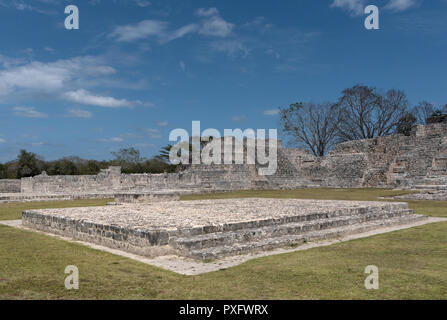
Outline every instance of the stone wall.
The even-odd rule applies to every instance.
[[[434,124],[427,126],[416,126],[410,136],[395,135],[373,139],[351,141],[337,145],[327,156],[319,158],[302,151],[290,149],[283,149],[278,152],[279,169],[275,175],[267,178],[276,188],[315,187],[377,187],[420,188],[433,187],[447,184],[447,124]]]
[[[105,193],[119,190],[121,171],[120,167],[110,167],[109,169],[103,170],[97,175],[64,176],[49,176],[44,172],[40,175],[28,178],[22,178],[21,183],[21,192],[24,193],[47,194],[70,193]]]
[[[283,148],[279,141],[277,151],[278,169],[274,175],[262,176],[258,174],[259,164],[231,164],[191,165],[181,172],[160,174],[121,174],[119,167],[112,167],[101,171],[97,176],[49,176],[44,173],[36,177],[21,179],[21,191],[25,193],[56,194],[93,193],[143,192],[162,190],[218,190],[222,191],[244,189],[288,189],[304,187],[329,187],[348,188],[371,187],[421,188],[426,189],[432,186],[447,186],[447,124],[435,124],[427,126],[416,126],[410,136],[395,135],[373,139],[352,141],[339,144],[326,157],[316,157],[303,150]]]
[[[20,193],[21,189],[21,180],[19,179],[0,179],[0,193]]]
[[[151,257],[162,255],[173,254],[174,252],[173,248],[168,246],[169,234],[167,231],[142,231],[135,229],[90,222],[83,220],[70,219],[70,218],[46,215],[37,211],[24,211],[22,214],[22,222],[24,226],[51,233],[84,241],[96,243],[108,247],[127,251],[136,254]]]
[[[48,194],[84,194],[107,193],[112,194],[122,192],[148,191],[172,189],[181,189],[198,187],[193,175],[185,173],[145,174],[121,174],[121,167],[111,167],[102,171],[97,175],[59,176],[49,176],[45,173],[31,178],[22,178],[21,193]]]

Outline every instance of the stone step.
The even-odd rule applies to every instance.
[[[272,249],[292,245],[298,245],[310,241],[315,241],[329,239],[336,239],[343,236],[370,231],[378,228],[385,227],[402,225],[420,221],[427,219],[427,216],[412,214],[381,220],[368,221],[361,223],[309,232],[301,234],[284,235],[279,237],[267,238],[259,240],[241,243],[235,243],[228,245],[198,249],[189,251],[188,255],[192,258],[204,260],[220,258],[226,256]]]
[[[428,190],[447,190],[447,185],[439,184],[440,185],[436,184],[437,185],[433,184],[429,185],[427,184],[423,184],[425,185],[417,185],[416,184],[415,189]]]
[[[355,224],[382,219],[386,219],[414,214],[412,210],[407,209],[393,212],[383,212],[353,215],[341,215],[333,218],[313,219],[308,221],[300,222],[271,225],[259,228],[248,228],[241,230],[235,231],[211,233],[189,237],[173,239],[170,245],[177,249],[184,250],[192,250],[245,242],[268,238],[280,237],[286,235],[296,235],[318,230],[331,228]]]
[[[323,212],[319,209],[303,214],[290,215],[274,218],[247,221],[229,222],[223,225],[207,225],[195,228],[179,229],[176,233],[177,239],[209,234],[213,234],[223,232],[228,232],[249,229],[253,229],[265,227],[282,225],[291,223],[295,223],[340,217],[344,216],[349,217],[356,215],[374,215],[383,216],[383,214],[392,214],[400,212],[408,212],[408,204],[404,203],[398,203],[388,202],[390,203],[379,204],[373,207],[361,206],[362,207],[345,208]]]

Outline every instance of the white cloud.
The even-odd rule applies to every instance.
[[[417,1],[415,0],[390,0],[388,4],[384,7],[387,9],[395,11],[403,11],[415,6],[417,3]]]
[[[202,17],[207,18],[203,22],[201,27],[199,31],[200,34],[209,36],[224,37],[230,35],[235,25],[226,21],[220,17],[218,10],[216,8],[204,9],[202,8],[197,10],[196,14]]]
[[[117,41],[122,42],[130,42],[135,41],[140,39],[144,39],[148,37],[153,36],[163,37],[166,33],[168,23],[166,22],[155,20],[145,20],[133,25],[118,26],[110,35],[110,37],[114,37]]]
[[[27,63],[0,55],[0,66],[3,65],[3,69],[0,68],[0,96],[4,102],[8,101],[11,103],[19,98],[30,97],[34,99],[36,97],[43,97],[46,99],[60,99],[81,104],[98,106],[103,107],[111,107],[154,106],[150,102],[130,101],[91,93],[84,88],[96,87],[110,84],[115,86],[122,82],[107,78],[116,73],[115,69],[109,66],[105,65],[101,59],[97,57],[87,56],[75,57],[75,58],[46,63],[35,61]]]
[[[22,89],[48,91],[59,89],[63,87],[64,82],[68,81],[70,77],[70,73],[69,69],[54,65],[37,62],[34,62],[27,65],[18,67],[0,72],[0,87],[3,94],[12,92],[17,89]]]
[[[68,109],[67,112],[67,116],[70,117],[79,118],[83,118],[88,119],[93,117],[93,113],[85,110],[79,109]]]
[[[186,71],[186,65],[184,61],[180,61],[179,64],[180,68],[183,72]]]
[[[141,8],[147,7],[152,4],[150,3],[152,2],[145,0],[130,0],[133,2],[139,7],[143,7]],[[100,4],[101,2],[101,0],[89,0],[88,2],[89,4],[94,6]],[[53,0],[42,0],[45,1],[55,1]],[[114,0],[115,3],[118,0]],[[54,0],[56,1],[58,0]]]
[[[366,0],[334,0],[330,7],[333,7],[340,8],[345,10],[349,12],[350,14],[355,15],[361,15],[365,12],[364,11]]]
[[[195,24],[188,24],[170,33],[163,36],[162,37],[161,41],[164,42],[168,42],[176,39],[181,38],[190,33],[193,33],[197,31],[199,27]]]
[[[211,8],[206,9],[204,8],[200,8],[196,10],[196,15],[203,17],[206,17],[218,15],[219,13],[217,9],[218,8],[213,7]]]
[[[146,7],[150,5],[151,3],[149,1],[143,0],[134,0],[137,6],[142,7]]]
[[[232,121],[237,122],[245,120],[247,118],[244,116],[234,116],[230,119],[232,119]]]
[[[106,96],[101,96],[93,94],[83,89],[79,89],[79,90],[67,92],[63,94],[63,98],[69,101],[80,104],[96,106],[108,108],[131,107],[133,106],[133,103],[125,99],[120,100],[112,97]]]
[[[14,115],[22,117],[33,118],[48,118],[48,115],[44,113],[36,111],[35,108],[31,107],[28,107],[18,106],[13,108],[14,114]]]
[[[0,54],[0,65],[1,65],[5,68],[9,68],[18,65],[23,64],[24,60],[22,59],[8,57]]]
[[[120,142],[124,141],[124,139],[120,137],[113,137],[109,139],[108,140],[108,141],[113,142]]]
[[[153,20],[145,20],[135,24],[116,27],[109,37],[115,38],[119,42],[131,42],[151,37],[155,37],[162,43],[170,42],[176,39],[181,38],[190,33],[197,32],[199,26],[195,24],[189,24],[174,30],[168,30],[168,23],[163,21]]]
[[[18,62],[12,64],[9,59],[7,66],[4,62],[5,69],[0,70],[0,96],[5,96],[15,94],[19,92],[21,96],[24,93],[47,94],[62,90],[68,87],[76,87],[77,83],[83,83],[87,81],[91,81],[100,76],[110,75],[116,72],[114,68],[101,64],[100,59],[88,56],[83,57],[78,57],[66,60],[59,60],[54,62],[46,63],[35,61],[17,66]]]
[[[42,14],[53,14],[56,12],[53,10],[49,10],[38,7],[25,3],[25,1],[21,0],[10,0],[6,1],[4,0],[0,0],[0,6],[2,6],[6,8],[13,8],[20,11],[31,11],[36,12]],[[40,0],[38,1],[47,4],[54,4],[57,2],[53,1]]]
[[[146,133],[149,138],[154,139],[161,139],[162,137],[161,133],[160,135],[160,130],[155,128],[145,128],[140,130]]]
[[[244,44],[237,40],[222,40],[220,41],[215,41],[210,44],[212,49],[217,50],[215,51],[223,52],[229,55],[235,57],[233,56],[241,55],[242,57],[246,57],[249,53],[249,52],[248,48],[244,46]]]
[[[102,138],[96,139],[94,140],[98,142],[111,143],[119,143],[124,141],[125,140],[121,137],[113,137],[109,138]]]
[[[6,143],[6,140],[2,138],[0,138],[0,143]]]
[[[265,110],[263,113],[264,115],[269,116],[275,116],[279,114],[279,109],[268,109],[270,110]]]
[[[352,15],[357,16],[364,14],[364,9],[367,4],[366,0],[334,0],[331,5],[331,7],[341,8],[347,11]],[[415,6],[418,2],[418,0],[389,0],[389,1],[384,8],[394,11],[403,11]]]
[[[120,26],[117,26],[109,36],[119,42],[131,42],[152,37],[157,38],[159,42],[164,43],[172,41],[183,37],[188,34],[198,33],[202,35],[218,37],[226,37],[231,33],[235,25],[226,21],[220,17],[218,10],[215,8],[205,9],[201,8],[196,11],[196,15],[202,18],[199,23],[189,23],[177,29],[171,30],[169,28],[169,23],[165,21],[153,20],[144,20],[138,23]]]

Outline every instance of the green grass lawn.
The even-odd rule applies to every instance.
[[[447,299],[447,223],[443,222],[399,231],[308,250],[256,259],[235,267],[197,276],[183,276],[128,259],[37,233],[0,226],[0,298],[5,299],[244,299]],[[207,195],[199,198],[254,196],[331,199],[376,200],[378,196],[390,196],[396,191],[382,190],[344,190],[314,189],[312,190],[244,192],[218,195]],[[411,202],[417,212],[438,216],[447,216],[447,202],[424,202]],[[64,270],[67,265],[77,265],[80,273],[80,290],[69,291],[64,288]],[[377,265],[380,272],[380,290],[366,290],[364,286],[365,277],[364,270],[367,265]],[[0,217],[7,215],[8,210],[0,205]],[[36,204],[23,204],[25,209]],[[191,199],[196,197],[189,196],[184,199]]]
[[[188,195],[182,196],[182,200],[213,199],[238,198],[255,197],[280,198],[314,199],[325,200],[363,200],[367,201],[372,200],[377,200],[381,197],[390,197],[412,193],[412,191],[398,191],[387,189],[377,189],[373,188],[363,189],[344,189],[322,188],[310,188],[306,189],[284,190],[253,190],[218,193],[212,193],[201,195]]]

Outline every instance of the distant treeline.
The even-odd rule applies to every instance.
[[[146,159],[141,156],[139,151],[133,148],[128,148],[112,153],[115,159],[108,161],[87,160],[72,156],[53,161],[46,161],[38,155],[25,150],[21,150],[16,160],[11,161],[0,165],[0,179],[19,179],[23,177],[30,177],[40,174],[44,171],[49,175],[95,175],[99,173],[101,169],[105,169],[111,166],[122,166],[122,173],[156,173],[171,172],[175,171],[176,167],[167,163],[166,150],[162,151],[161,155],[150,159]]]

